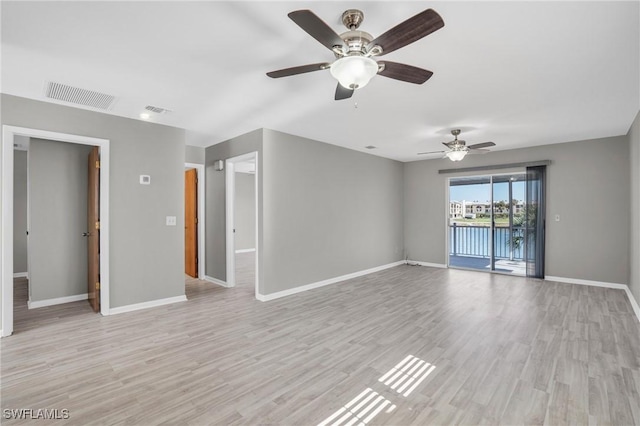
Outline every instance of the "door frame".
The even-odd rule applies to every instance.
[[[198,252],[197,256],[198,262],[198,279],[204,279],[205,275],[205,264],[204,260],[206,259],[205,252],[205,168],[203,164],[190,163],[186,162],[184,167],[196,169],[197,179],[197,207],[198,221],[197,225],[198,243]]]
[[[259,155],[257,150],[249,153],[229,158],[225,160],[225,224],[226,232],[225,236],[226,242],[226,281],[227,287],[234,287],[236,283],[235,274],[235,238],[234,234],[235,222],[235,164],[255,158],[255,177],[254,181],[255,187],[255,249],[255,297],[258,298],[259,292],[259,255],[260,251],[259,236]]]
[[[524,174],[525,171],[515,167],[514,169],[497,173],[479,174],[472,172],[457,174],[447,178],[445,181],[446,187],[445,195],[446,199],[445,206],[446,211],[445,216],[445,259],[447,268],[484,272],[514,276],[523,276],[499,271],[495,271],[494,234],[494,177],[517,174]],[[450,266],[450,231],[449,226],[450,204],[450,180],[462,177],[485,177],[489,178],[490,192],[490,200],[491,210],[489,237],[489,254],[490,266],[488,271],[477,269],[454,266]]]
[[[109,315],[109,208],[109,185],[110,141],[105,139],[6,125],[2,125],[2,160],[0,164],[2,209],[0,221],[2,230],[0,248],[0,264],[2,273],[0,279],[2,299],[2,337],[10,336],[13,332],[13,207],[14,137],[18,135],[56,141],[85,145],[96,146],[100,148],[100,214],[101,228],[100,251],[100,272],[101,286],[100,290],[101,306],[101,312],[103,316]]]

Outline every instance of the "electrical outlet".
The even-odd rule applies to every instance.
[[[166,226],[176,226],[177,224],[177,220],[175,216],[166,216]]]

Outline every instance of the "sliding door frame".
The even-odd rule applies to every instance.
[[[445,237],[446,264],[447,268],[493,273],[512,276],[515,274],[495,270],[495,258],[494,235],[495,231],[494,214],[494,177],[499,176],[510,176],[516,174],[521,174],[526,175],[526,169],[522,169],[518,168],[508,172],[485,174],[466,173],[455,176],[448,177],[446,180],[446,188],[445,195],[446,199],[445,208],[445,229],[446,239]],[[490,187],[490,215],[489,238],[489,270],[484,270],[450,265],[450,200],[450,196],[451,180],[456,178],[467,177],[488,178]],[[512,223],[512,214],[510,214],[510,229],[513,230]],[[512,202],[512,192],[510,189],[509,194],[509,202]],[[524,275],[517,274],[517,276],[526,276],[526,272]],[[513,208],[510,205],[509,209]],[[463,210],[463,217],[465,213]]]

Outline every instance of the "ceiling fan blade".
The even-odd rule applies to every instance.
[[[341,100],[350,98],[353,94],[354,93],[354,89],[349,89],[345,88],[340,84],[338,82],[335,94],[335,100]]]
[[[390,78],[416,84],[422,84],[428,80],[433,74],[433,72],[420,68],[409,65],[394,62],[384,61],[379,61],[378,64],[383,65],[383,69],[377,74]]]
[[[377,45],[383,49],[381,55],[389,53],[407,45],[420,39],[443,27],[444,22],[438,13],[431,9],[426,10],[399,24],[371,41],[368,46],[368,50]]]
[[[310,10],[299,10],[288,13],[289,19],[291,19],[306,32],[330,50],[333,50],[333,46],[344,46],[344,42],[336,32],[332,30],[329,26]]]
[[[266,75],[272,78],[278,78],[300,74],[310,72],[328,69],[331,63],[315,63],[317,64],[312,64],[288,68],[270,72]]]
[[[493,142],[486,142],[482,143],[475,144],[468,146],[468,148],[472,149],[476,149],[494,146],[497,145]]]
[[[490,150],[486,149],[469,149],[471,150],[467,151],[467,154],[485,154],[491,152]]]
[[[443,153],[447,151],[432,151],[430,152],[420,152],[416,154],[419,155],[423,155],[430,154]]]

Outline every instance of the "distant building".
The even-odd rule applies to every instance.
[[[490,216],[491,212],[491,203],[488,201],[484,202],[474,201],[454,201],[450,201],[449,212],[452,219],[465,217],[470,218],[475,218],[479,215],[483,215]],[[524,210],[524,201],[515,200],[512,206],[514,215],[521,214]],[[508,206],[500,207],[501,208],[496,207],[495,214],[508,214],[509,210]]]

